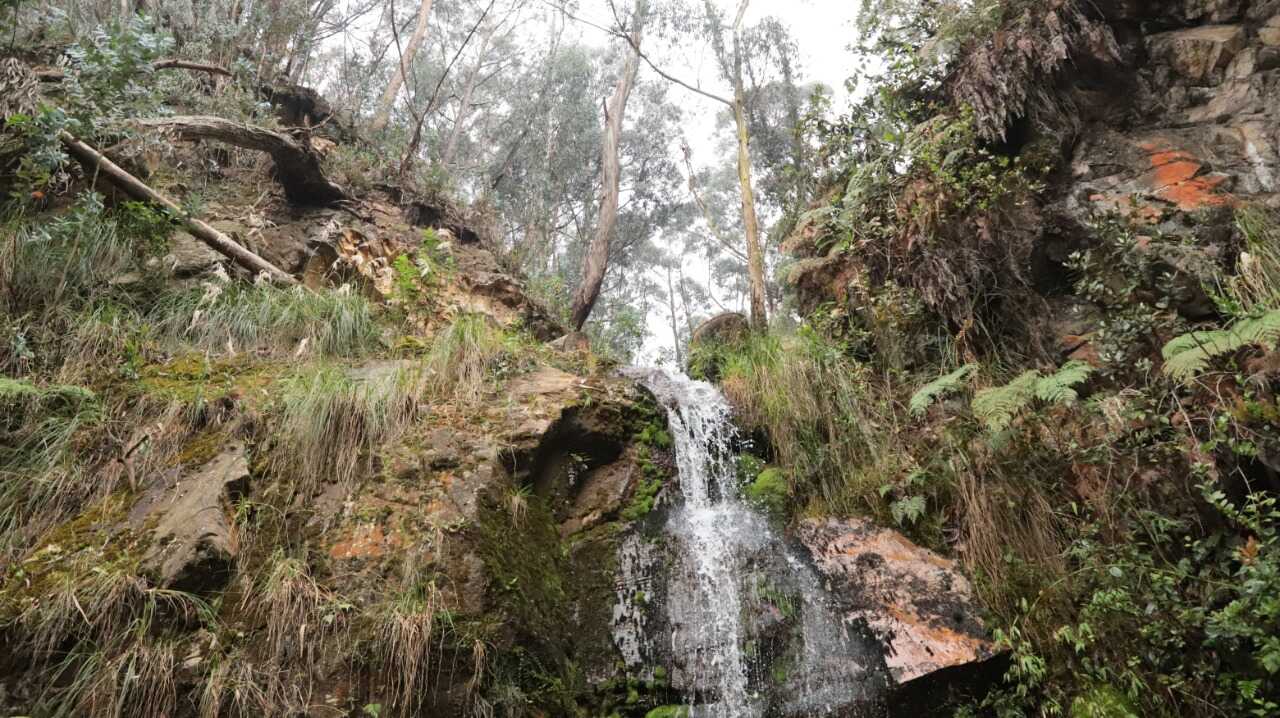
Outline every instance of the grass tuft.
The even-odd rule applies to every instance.
[[[415,368],[393,368],[384,372],[374,371],[364,378],[353,378],[351,371],[336,366],[322,366],[286,379],[282,384],[282,409],[272,464],[283,473],[294,476],[304,494],[326,480],[349,484],[382,443],[393,439],[409,425],[416,415],[420,390],[420,372]]]
[[[301,287],[281,288],[270,285],[231,285],[211,285],[182,294],[157,306],[152,318],[163,334],[207,351],[255,351],[310,357],[353,357],[365,355],[378,346],[380,335],[372,303],[357,293],[339,291],[313,292]]]
[[[432,397],[443,399],[450,398],[472,404],[479,401],[493,373],[519,354],[518,341],[498,328],[487,316],[479,314],[462,314],[435,336],[425,363],[426,372],[425,381],[427,390]]]

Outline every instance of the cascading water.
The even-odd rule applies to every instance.
[[[877,697],[883,684],[882,657],[862,635],[836,618],[810,565],[794,553],[766,518],[740,497],[735,454],[740,444],[728,402],[713,385],[651,370],[634,374],[667,408],[679,474],[679,491],[666,518],[665,534],[674,538],[674,551],[665,581],[665,626],[669,633],[669,655],[680,674],[676,680],[698,718],[741,718],[857,715]]]

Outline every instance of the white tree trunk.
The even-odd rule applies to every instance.
[[[644,0],[637,0],[633,17],[634,26],[631,36],[632,51],[628,53],[613,94],[606,106],[604,129],[604,140],[602,144],[603,190],[599,219],[592,242],[584,259],[582,279],[574,298],[571,319],[572,328],[580,332],[598,297],[607,269],[610,241],[618,215],[621,171],[620,156],[620,144],[625,108],[637,75],[640,61],[639,51],[644,19]]]
[[[426,36],[429,25],[429,18],[433,0],[424,0],[420,6],[415,30],[407,46],[398,59],[398,67],[393,73],[386,89],[379,100],[378,109],[370,126],[374,132],[379,132],[386,128],[397,97],[420,46]],[[396,19],[392,17],[390,22],[395,23]]]

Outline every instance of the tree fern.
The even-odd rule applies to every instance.
[[[1053,374],[1046,376],[1035,370],[1026,371],[1006,385],[983,390],[976,393],[971,406],[975,416],[993,432],[999,432],[1009,427],[1015,417],[1027,408],[1037,399],[1047,404],[1070,404],[1078,398],[1075,386],[1084,382],[1094,370],[1090,365],[1081,361],[1070,361]]]
[[[1187,382],[1206,370],[1211,362],[1216,358],[1233,353],[1247,346],[1260,345],[1273,350],[1280,344],[1280,310],[1274,310],[1259,316],[1243,319],[1224,329],[1193,332],[1179,336],[1167,343],[1161,352],[1165,360],[1163,368],[1164,373],[1179,382]]]
[[[952,372],[938,378],[919,389],[911,398],[909,404],[910,412],[916,416],[923,415],[932,403],[942,397],[960,390],[964,383],[977,367],[973,364],[967,364]]]

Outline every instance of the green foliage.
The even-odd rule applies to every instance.
[[[938,378],[922,387],[912,396],[909,403],[910,412],[916,416],[922,416],[935,401],[963,389],[967,380],[978,367],[973,364],[967,364],[955,370]]]
[[[1065,364],[1056,373],[1046,376],[1035,370],[1029,370],[1020,375],[1007,385],[976,391],[971,407],[975,415],[993,433],[997,433],[1009,427],[1015,417],[1030,406],[1035,399],[1048,404],[1071,404],[1079,397],[1074,387],[1082,383],[1089,377],[1093,370],[1089,364],[1079,361],[1072,361]]]
[[[1087,692],[1078,696],[1072,701],[1069,712],[1070,718],[1139,718],[1139,715],[1125,696],[1113,686],[1103,684],[1093,687]]]
[[[684,706],[672,705],[674,706],[663,706],[653,709],[646,714],[644,718],[688,718],[690,714],[689,709]]]
[[[770,516],[779,518],[786,515],[789,498],[789,484],[785,472],[775,467],[770,467],[763,471],[744,487],[743,493],[748,502],[762,510]]]
[[[1110,216],[1098,220],[1091,228],[1096,238],[1096,246],[1070,256],[1066,266],[1077,273],[1076,293],[1102,309],[1098,330],[1090,339],[1107,374],[1146,374],[1151,368],[1149,353],[1158,330],[1172,322],[1173,291],[1179,284],[1159,259],[1162,255],[1173,256],[1185,250],[1180,241],[1159,236],[1152,238],[1140,236],[1125,218]],[[1196,278],[1207,282],[1209,276]]]
[[[1177,337],[1166,344],[1162,351],[1164,360],[1163,370],[1166,375],[1179,382],[1188,382],[1207,370],[1213,359],[1233,354],[1246,347],[1257,345],[1272,350],[1280,346],[1280,310],[1274,310],[1259,316],[1241,319],[1222,329],[1191,332]]]
[[[630,502],[620,513],[621,519],[628,522],[638,521],[646,517],[652,510],[658,494],[664,485],[660,477],[647,477],[640,479],[634,494]]]

